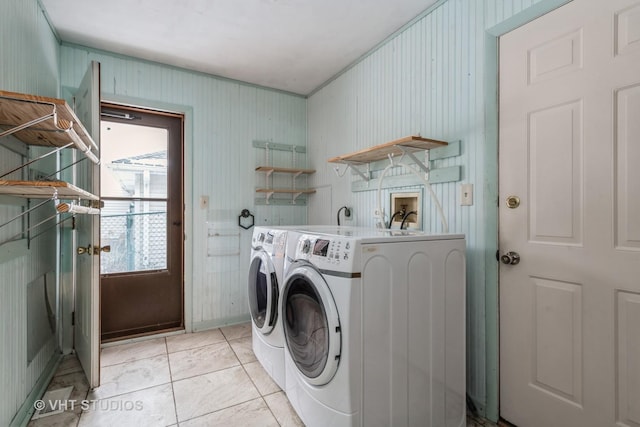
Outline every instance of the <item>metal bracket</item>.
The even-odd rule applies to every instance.
[[[412,159],[418,167],[428,174],[430,169],[427,165],[421,161],[414,155],[412,151],[408,150],[406,147],[399,145],[395,146],[400,149],[403,153],[403,155],[406,155]]]
[[[356,167],[356,165],[360,165],[363,163],[351,162],[345,162],[347,161],[343,162],[347,165],[347,169],[351,168],[357,174],[366,181],[369,181],[370,177],[370,172],[369,163],[366,163],[367,171],[366,170],[366,175]]]

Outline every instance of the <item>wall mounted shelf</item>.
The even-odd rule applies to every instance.
[[[371,165],[377,162],[388,159],[392,162],[394,157],[402,158],[402,156],[407,156],[421,169],[428,174],[430,183],[456,181],[460,180],[460,166],[454,166],[446,168],[432,170],[429,166],[430,160],[438,159],[460,155],[460,145],[459,140],[451,144],[447,142],[413,135],[402,138],[351,153],[330,158],[327,162],[345,164],[361,177],[363,181],[352,183],[352,191],[361,191],[370,189],[371,171]],[[420,151],[431,153],[432,149],[434,155],[426,154],[426,161],[418,159],[415,154]],[[366,166],[366,172],[361,171],[358,166]],[[339,173],[336,166],[336,172],[341,177],[344,173]]]
[[[17,139],[28,145],[32,145],[59,148],[68,146],[70,142],[95,163],[99,162],[97,155],[98,147],[66,101],[59,99],[4,91],[0,91],[0,128],[3,129],[0,136],[14,135]]]
[[[0,180],[0,194],[31,198],[47,198],[70,199],[77,199],[98,200],[98,197],[69,183],[62,181],[31,181],[9,180]]]
[[[3,174],[1,178],[21,169],[38,160],[65,148],[72,147],[79,149],[88,159],[95,163],[99,163],[98,152],[98,147],[66,101],[59,99],[4,91],[0,91],[0,138],[12,135],[17,139],[27,145],[50,147],[56,149]],[[55,194],[60,197],[97,200],[98,197],[71,184],[60,181],[30,181],[0,180],[0,194],[31,198],[51,198]]]
[[[85,158],[96,164],[100,163],[98,147],[66,101],[61,99],[4,91],[0,91],[0,139],[11,135],[15,138],[2,145],[24,157],[22,164],[0,175],[0,194],[27,199],[48,199],[56,201],[60,199],[81,200],[100,200],[97,196],[70,183],[62,181],[36,180],[6,180],[2,179],[26,168],[33,163],[67,148],[74,148],[82,152]],[[28,242],[45,231],[32,236],[31,233],[35,228],[47,223],[61,213],[99,213],[99,209],[81,207],[75,204],[60,204],[69,206],[69,210],[57,211],[50,216],[34,225],[23,222],[22,231],[4,241],[3,246],[26,234]],[[19,141],[28,146],[36,146],[52,148],[40,156],[27,161],[28,150],[16,150],[19,146]],[[46,200],[30,208],[23,208],[22,213],[0,225],[0,229],[18,219],[23,218],[35,209],[46,204]],[[70,218],[66,217],[53,225],[56,226]],[[49,176],[57,175],[58,171]],[[23,176],[29,175],[23,172]]]
[[[315,173],[315,170],[311,169],[284,168],[282,167],[263,166],[259,166],[254,170],[261,172],[266,172],[268,175],[275,172],[278,173],[288,173],[296,175],[305,174],[311,174]]]
[[[254,141],[253,144],[255,148],[265,149],[265,157],[264,161],[265,165],[257,166],[254,171],[266,173],[265,187],[255,189],[256,193],[266,194],[264,198],[258,198],[255,200],[256,204],[289,204],[296,205],[298,198],[302,195],[306,195],[315,193],[314,189],[302,189],[296,188],[296,179],[302,175],[309,175],[317,172],[313,169],[302,168],[294,167],[297,163],[297,155],[303,155],[307,153],[305,147],[294,146],[269,142],[258,141]],[[292,153],[290,163],[293,167],[282,167],[269,165],[272,161],[271,150],[283,151]],[[274,188],[273,174],[284,174],[291,175],[291,188]],[[271,197],[275,194],[290,194],[292,197],[290,201]],[[302,205],[306,201],[301,199]]]
[[[327,161],[331,163],[358,164],[365,164],[384,159],[390,156],[400,156],[403,154],[432,149],[447,146],[447,142],[415,136],[409,136],[348,154],[334,157]]]
[[[307,194],[312,194],[317,191],[313,189],[277,189],[263,188],[259,188],[255,190],[258,193],[262,193],[266,194],[266,204],[269,204],[270,199],[273,194],[292,194],[292,204],[295,204],[296,200],[300,195]]]

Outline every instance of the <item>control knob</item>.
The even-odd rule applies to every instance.
[[[307,254],[310,252],[311,243],[310,240],[306,239],[305,239],[302,244],[302,248],[301,249],[302,253]]]

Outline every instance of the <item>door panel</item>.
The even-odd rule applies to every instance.
[[[640,162],[640,119],[640,49],[636,49],[640,40],[640,2],[636,0],[576,0],[500,38],[500,130],[499,134],[500,200],[500,252],[517,251],[522,259],[518,265],[500,264],[500,416],[519,426],[573,426],[596,427],[621,425],[638,426],[637,415],[632,408],[640,407],[640,370],[636,366],[638,340],[628,329],[638,314],[640,247],[640,191],[636,188],[640,178],[635,166]],[[520,206],[510,208],[504,203],[508,196],[519,196]]]
[[[91,389],[100,385],[99,359],[100,347],[99,286],[99,257],[92,255],[90,251],[80,256],[75,250],[79,246],[85,247],[99,245],[99,221],[96,215],[75,215],[75,222],[76,234],[73,247],[74,252],[75,290],[75,312],[74,345],[78,358],[86,375]],[[93,61],[83,79],[75,98],[76,113],[96,144],[100,147],[100,130],[99,123],[100,101],[100,64]],[[99,167],[86,158],[76,166],[76,185],[94,194],[99,194]]]
[[[634,160],[640,158],[640,146],[637,142],[640,135],[640,84],[618,90],[616,96],[616,135],[616,163],[617,175],[615,193],[616,191],[616,246],[622,249],[640,249],[640,221],[636,221],[640,216],[640,185],[640,170]]]
[[[158,112],[103,103],[101,128],[103,132],[101,174],[101,198],[104,203],[101,219],[103,245],[109,244],[112,251],[102,254],[101,277],[101,306],[102,340],[111,340],[184,327],[183,316],[183,180],[182,143],[183,116],[176,114]]]

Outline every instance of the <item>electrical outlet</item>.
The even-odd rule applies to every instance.
[[[463,206],[469,206],[473,205],[473,184],[461,184],[460,187],[460,205]]]

